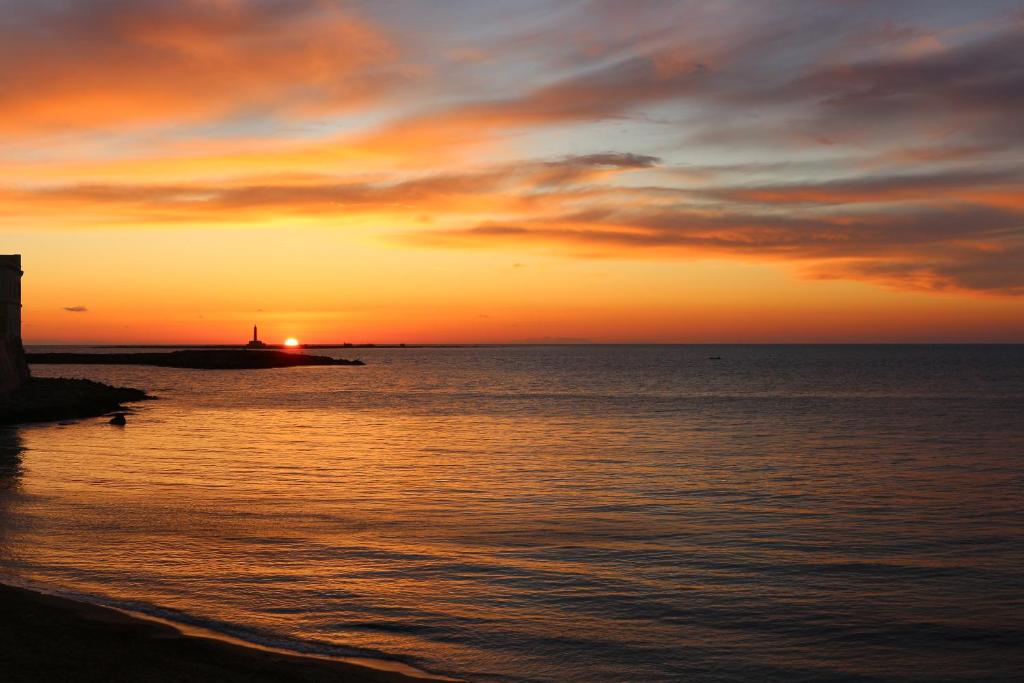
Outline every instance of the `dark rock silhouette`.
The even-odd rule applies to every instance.
[[[9,396],[0,399],[0,424],[12,424],[32,422],[49,422],[104,415],[123,408],[122,403],[153,398],[137,389],[115,387],[92,381],[79,379],[32,378],[20,389]]]
[[[123,426],[127,424],[126,418],[124,414],[118,414],[109,419],[109,424],[119,426]]]
[[[28,362],[32,364],[88,364],[111,365],[151,365],[155,366],[198,369],[261,369],[300,366],[365,365],[359,360],[334,359],[329,357],[277,351],[219,350],[185,350],[172,352],[148,353],[28,353]]]

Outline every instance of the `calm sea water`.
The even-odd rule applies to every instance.
[[[244,371],[198,371],[137,367],[36,366],[36,375],[88,377],[158,394],[122,430],[94,420],[0,432],[0,576],[202,626],[254,641],[341,655],[382,655],[476,681],[1017,681],[1024,670],[1024,354],[1022,346],[760,347],[637,346],[520,348],[338,350],[338,356],[363,358],[367,366]]]

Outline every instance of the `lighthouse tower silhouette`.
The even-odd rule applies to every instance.
[[[266,348],[266,344],[258,339],[258,329],[255,324],[253,327],[253,337],[251,341],[246,345],[246,348]]]

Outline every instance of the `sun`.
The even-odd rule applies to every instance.
[[[284,342],[284,346],[289,347],[299,347],[299,341],[293,337],[288,337]]]

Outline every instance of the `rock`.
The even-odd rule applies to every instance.
[[[7,397],[0,397],[0,425],[36,422],[70,421],[81,418],[108,415],[124,409],[122,403],[152,399],[142,390],[108,386],[97,382],[79,379],[49,378],[31,378],[21,389]]]
[[[126,417],[122,414],[117,414],[109,420],[110,425],[123,426],[127,424]]]

